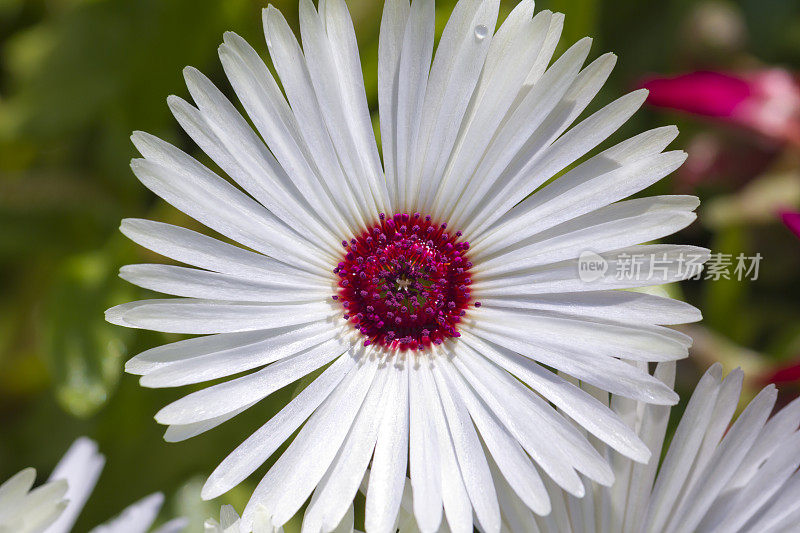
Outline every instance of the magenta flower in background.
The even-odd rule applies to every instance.
[[[800,383],[800,362],[795,362],[781,367],[776,370],[764,380],[772,383],[781,384],[793,384]]]
[[[669,78],[655,77],[645,80],[641,86],[650,90],[648,102],[652,105],[681,111],[744,127],[776,140],[800,145],[800,82],[790,73],[782,69],[773,68],[738,74],[709,71],[698,71]]]
[[[789,211],[781,213],[781,217],[785,225],[796,235],[800,238],[800,213],[796,212],[787,212]]]

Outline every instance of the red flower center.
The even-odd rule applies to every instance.
[[[470,304],[470,269],[472,265],[466,256],[470,243],[460,240],[461,233],[448,234],[446,224],[434,224],[429,217],[422,217],[418,212],[412,215],[401,213],[390,217],[380,214],[378,223],[368,228],[360,235],[342,243],[346,250],[344,258],[333,271],[340,277],[338,294],[333,298],[342,302],[346,318],[366,337],[364,345],[377,344],[388,348],[421,350],[433,344],[440,344],[448,338],[460,336],[457,326]]]

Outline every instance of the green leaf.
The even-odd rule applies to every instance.
[[[116,301],[131,297],[118,291],[131,292],[128,288],[116,282],[116,270],[112,267],[108,256],[103,251],[71,257],[58,269],[54,283],[44,307],[43,320],[42,350],[55,384],[55,395],[60,405],[70,414],[80,417],[88,417],[104,405],[115,388],[122,372],[122,359],[125,354],[125,339],[130,335],[130,331],[105,323],[103,311]]]

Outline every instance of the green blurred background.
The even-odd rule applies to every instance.
[[[159,408],[187,391],[143,389],[121,369],[127,357],[175,337],[114,327],[103,322],[103,311],[112,305],[148,295],[116,278],[119,266],[127,263],[163,261],[124,239],[117,230],[121,217],[143,217],[191,226],[189,219],[157,200],[135,180],[127,164],[135,154],[127,136],[136,129],[152,132],[195,154],[197,150],[178,129],[164,100],[169,93],[188,97],[180,72],[185,65],[197,66],[230,93],[215,51],[225,30],[234,30],[265,52],[260,13],[265,3],[249,0],[0,0],[0,481],[26,466],[36,466],[43,480],[75,437],[85,434],[97,440],[109,463],[75,530],[82,531],[113,516],[132,501],[160,489],[169,496],[164,515],[185,514],[196,520],[218,513],[220,501],[202,505],[197,498],[203,479],[229,451],[273,414],[293,392],[292,386],[207,434],[179,444],[165,444],[152,416]],[[684,396],[711,361],[721,360],[728,371],[741,364],[748,373],[747,392],[750,396],[775,369],[800,358],[800,243],[773,214],[778,207],[800,207],[800,158],[797,148],[770,144],[763,164],[736,165],[736,172],[670,178],[649,192],[699,194],[704,201],[699,222],[670,240],[712,247],[713,251],[764,255],[759,281],[688,282],[670,291],[703,309],[706,320],[691,330],[698,340],[692,359],[681,363],[678,386]],[[566,13],[561,50],[584,35],[595,36],[592,58],[611,50],[621,56],[616,70],[593,106],[598,107],[635,86],[647,74],[691,71],[702,68],[733,69],[779,66],[800,71],[800,3],[795,0],[740,0],[733,2],[610,0],[541,0],[537,7]],[[678,148],[706,139],[742,147],[763,146],[762,140],[689,118],[647,109],[624,127],[617,139],[650,127],[678,122],[682,130]],[[348,0],[358,33],[370,106],[376,107],[377,36],[382,4],[375,0]],[[259,476],[220,499],[240,511]],[[296,0],[274,2],[294,25],[297,18]],[[440,31],[454,1],[437,1],[437,23]],[[797,394],[796,383],[784,385],[784,402]],[[503,17],[517,2],[502,1]]]

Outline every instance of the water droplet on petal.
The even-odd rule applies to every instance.
[[[481,41],[487,37],[488,35],[488,28],[484,25],[479,25],[475,27],[475,36],[477,40]]]

